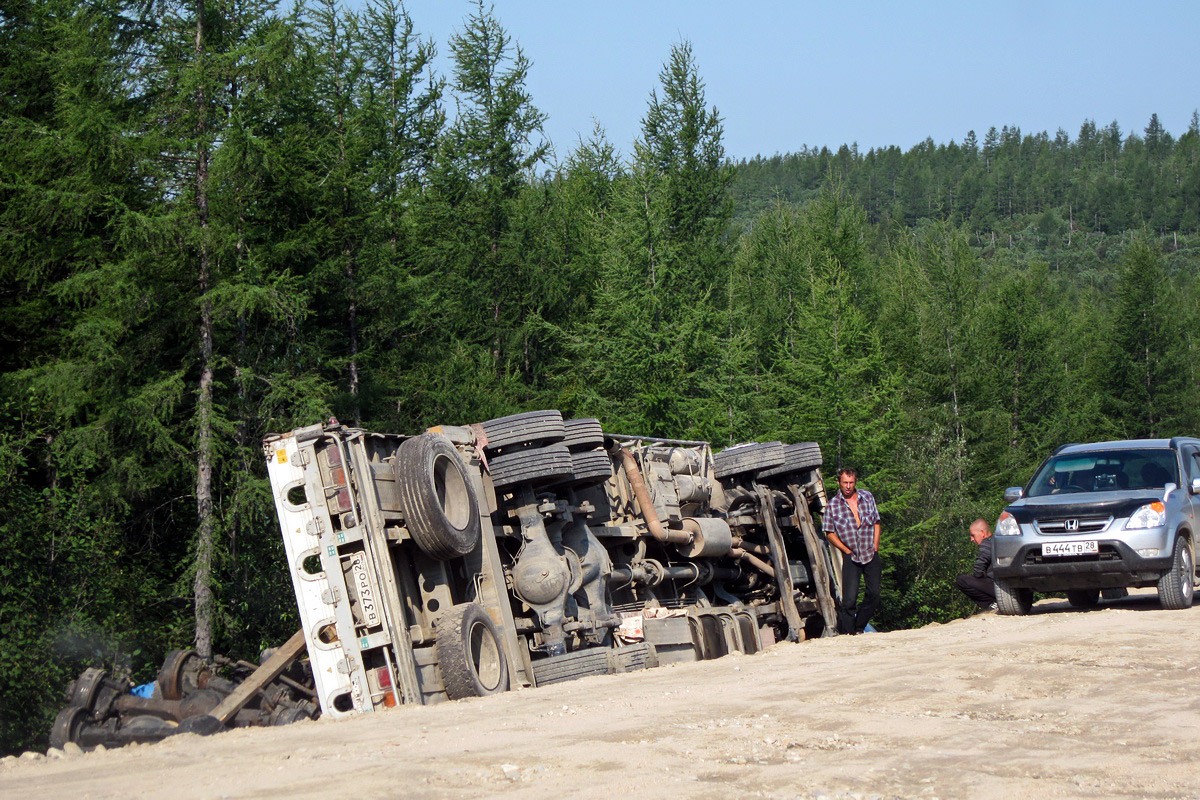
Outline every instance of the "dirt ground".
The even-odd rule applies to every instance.
[[[242,729],[207,738],[180,736],[162,742],[59,759],[5,760],[0,767],[0,796],[7,798],[223,798],[526,797],[1013,798],[1200,798],[1200,606],[1184,611],[1161,611],[1151,591],[1087,612],[1070,609],[1064,601],[1043,600],[1027,618],[984,615],[923,629],[777,645],[764,653],[595,678],[492,697],[270,729]]]

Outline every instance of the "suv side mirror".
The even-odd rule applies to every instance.
[[[1023,491],[1022,487],[1008,487],[1004,493],[1004,499],[1006,503],[1011,503],[1023,498]],[[1200,491],[1200,489],[1196,489],[1196,491]]]
[[[1200,494],[1200,477],[1192,478],[1189,489],[1192,494]]]

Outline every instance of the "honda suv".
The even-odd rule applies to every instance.
[[[994,578],[999,613],[1018,616],[1030,612],[1034,590],[1048,592],[1065,591],[1072,606],[1088,608],[1097,604],[1102,590],[1156,586],[1164,609],[1186,608],[1192,604],[1195,578],[1195,534],[1200,513],[1200,439],[1177,437],[1062,445],[1042,464],[1026,487],[1007,488],[1004,499],[1009,503],[997,522],[994,540]]]

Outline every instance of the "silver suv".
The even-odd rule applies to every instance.
[[[1195,534],[1200,513],[1200,438],[1169,438],[1061,445],[1038,469],[1027,486],[1006,489],[1005,500],[1009,503],[996,524],[994,543],[994,577],[999,613],[1018,616],[1030,612],[1034,590],[1048,592],[1064,591],[1073,607],[1096,606],[1103,590],[1156,586],[1164,609],[1185,608],[1192,604],[1195,579]]]

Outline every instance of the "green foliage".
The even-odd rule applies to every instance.
[[[708,108],[690,45],[676,45],[660,74],[662,93],[654,91],[628,173],[616,179],[605,215],[592,310],[580,334],[573,339],[573,365],[566,379],[580,391],[579,406],[607,419],[614,430],[644,430],[648,435],[706,436],[728,429],[726,386],[718,386],[710,366],[732,354],[721,345],[730,332],[726,300],[729,266],[725,237],[729,218],[728,185],[733,175],[723,160],[722,129],[717,110]]]

